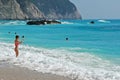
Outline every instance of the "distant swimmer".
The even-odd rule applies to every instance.
[[[21,37],[24,38],[24,36]]]
[[[66,40],[69,40],[69,38],[66,38]]]
[[[23,34],[22,39],[23,43],[24,41],[25,36]]]
[[[96,22],[92,21],[91,20],[90,24],[94,24]]]
[[[9,35],[11,32],[8,32]]]
[[[20,43],[19,39],[19,36],[17,34],[15,37],[15,48],[14,48],[16,55],[17,58],[19,54],[19,52],[18,48],[19,44],[23,43],[22,42],[22,40]]]
[[[17,34],[16,31],[15,34]]]

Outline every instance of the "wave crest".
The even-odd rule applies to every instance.
[[[0,25],[26,25],[26,21],[21,21],[17,20],[13,21],[14,20],[6,21],[2,20],[4,21],[0,21]]]
[[[110,21],[106,20],[98,20],[98,22],[105,23],[112,23]]]

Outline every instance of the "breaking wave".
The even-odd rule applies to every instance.
[[[106,20],[98,20],[98,22],[105,23],[112,23],[110,21]]]
[[[0,25],[25,25],[26,23],[26,21],[13,20],[7,20],[9,21],[4,20],[6,21],[2,20],[4,21],[0,21]]]
[[[108,61],[91,54],[87,52],[81,53],[83,52],[72,52],[66,49],[53,49],[37,48],[30,46],[21,45],[19,49],[20,49],[20,54],[18,58],[15,58],[15,54],[13,49],[14,47],[14,45],[13,44],[5,43],[0,43],[0,61],[5,61],[15,65],[21,66],[22,67],[26,67],[32,70],[37,70],[35,71],[46,73],[50,73],[65,76],[72,78],[74,80],[120,80],[120,66],[115,65]],[[75,48],[75,49],[79,49],[78,48]],[[70,49],[73,50],[73,48]],[[83,48],[79,48],[80,49],[82,49]]]

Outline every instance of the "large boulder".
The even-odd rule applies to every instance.
[[[39,25],[52,24],[61,24],[61,22],[54,20],[41,20],[39,21],[29,21],[28,20],[27,25]]]

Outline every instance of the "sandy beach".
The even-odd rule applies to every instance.
[[[73,80],[62,76],[61,76],[50,74],[46,74],[40,73],[36,71],[28,70],[30,69],[20,67],[14,66],[10,64],[4,63],[0,63],[0,80]]]

